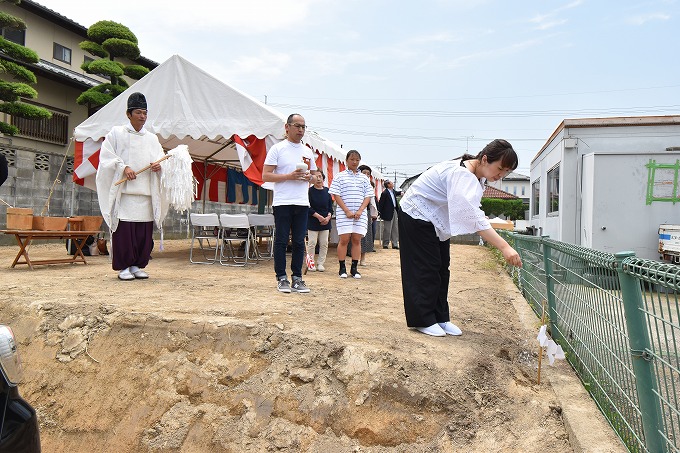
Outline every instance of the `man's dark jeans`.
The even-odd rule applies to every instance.
[[[291,205],[273,206],[273,211],[275,219],[274,262],[276,275],[277,279],[286,277],[286,252],[289,236],[290,235],[292,239],[292,249],[291,266],[292,276],[301,278],[302,274],[302,267],[305,251],[305,244],[304,242],[307,231],[307,223],[309,212],[309,207],[305,206]]]

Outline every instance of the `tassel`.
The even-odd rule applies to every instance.
[[[191,208],[191,204],[194,199],[193,174],[191,169],[192,159],[189,154],[187,145],[179,145],[167,153],[173,157],[163,162],[163,170],[161,174],[161,195],[170,207],[181,213]]]

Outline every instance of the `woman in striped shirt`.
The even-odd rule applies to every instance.
[[[352,263],[350,272],[353,278],[362,278],[357,268],[361,252],[361,238],[367,233],[367,215],[366,208],[370,201],[372,190],[368,177],[357,170],[361,159],[359,152],[351,149],[346,156],[347,169],[334,178],[329,191],[334,197],[336,204],[336,224],[339,237],[337,249],[339,264],[339,274],[341,278],[348,278],[345,262],[348,244],[351,240]]]

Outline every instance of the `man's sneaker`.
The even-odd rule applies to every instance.
[[[325,271],[325,267],[323,265],[319,264],[316,266],[316,270],[319,272],[323,272]]]
[[[278,286],[278,291],[285,293],[291,293],[291,288],[290,283],[286,278],[283,278],[279,279],[277,284]]]
[[[360,273],[356,269],[352,269],[351,272],[352,277],[356,279],[358,279],[362,278]]]
[[[339,273],[340,278],[344,278],[343,279],[348,277],[346,270],[341,270]]]
[[[305,282],[300,278],[293,278],[292,290],[293,292],[304,293],[309,293],[310,289],[306,286]]]
[[[315,266],[311,266],[313,267],[309,267],[308,270],[309,271],[317,271],[317,267]]]

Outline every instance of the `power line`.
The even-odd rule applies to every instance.
[[[441,101],[445,102],[471,100],[517,99],[547,97],[554,97],[599,94],[628,92],[641,91],[647,91],[661,89],[665,89],[680,88],[680,85],[668,85],[664,86],[614,89],[610,90],[599,90],[575,92],[553,93],[521,95],[507,96],[481,97],[469,97],[447,98],[440,97],[436,98],[341,98],[317,97],[281,96],[276,96],[277,98],[290,99],[319,100],[358,101],[364,102],[367,101],[380,101],[391,102],[395,101],[404,102],[417,102],[421,101],[426,102]]]
[[[414,110],[367,109],[290,104],[271,103],[270,105],[284,109],[297,110],[317,111],[333,113],[361,115],[409,117],[456,118],[501,117],[505,118],[526,117],[556,117],[604,115],[639,114],[659,113],[680,110],[680,105],[648,106],[621,108],[591,109],[585,109],[537,110],[528,110],[524,111],[516,110],[463,111]]]

